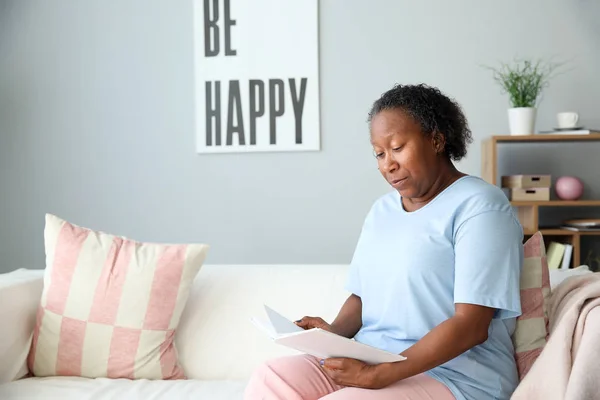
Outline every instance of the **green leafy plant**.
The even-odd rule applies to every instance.
[[[509,96],[512,107],[536,107],[543,89],[548,86],[551,77],[560,64],[539,61],[526,60],[517,60],[512,64],[501,63],[499,68],[488,67],[493,73],[493,78]]]
[[[588,253],[586,258],[583,264],[588,266],[592,271],[600,271],[600,256],[595,255],[593,250],[590,250]]]

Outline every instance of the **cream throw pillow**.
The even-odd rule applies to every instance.
[[[193,281],[205,259],[209,246],[205,244],[174,245],[151,243],[143,243],[80,227],[52,215],[47,215],[45,230],[46,267],[41,302],[37,315],[29,361],[29,368],[35,376],[72,376],[141,379],[184,379],[185,375],[179,363],[174,341],[175,333]]]

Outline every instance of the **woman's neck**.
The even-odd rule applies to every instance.
[[[460,178],[466,175],[456,169],[456,168],[448,159],[447,163],[442,164],[441,168],[429,189],[421,196],[417,198],[402,198],[403,206],[407,211],[414,211],[426,205],[450,185]]]

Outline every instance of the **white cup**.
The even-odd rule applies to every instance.
[[[579,119],[579,115],[575,112],[562,112],[557,114],[557,119],[558,127],[561,128],[573,128],[577,126],[577,123]]]

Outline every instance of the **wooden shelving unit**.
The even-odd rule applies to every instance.
[[[600,232],[594,231],[573,231],[565,229],[540,229],[539,222],[539,207],[600,207],[600,200],[584,200],[572,201],[550,200],[548,201],[512,201],[511,204],[516,208],[518,216],[524,230],[526,238],[538,231],[542,233],[547,243],[552,240],[559,240],[570,243],[573,247],[572,266],[577,266],[581,264],[581,251],[580,240],[581,236],[591,236],[596,235],[600,236]],[[590,134],[580,135],[541,134],[524,136],[514,136],[506,135],[490,137],[482,142],[482,178],[493,184],[498,186],[498,171],[497,167],[498,155],[498,143],[505,143],[567,142],[588,141],[600,141],[600,132]]]

